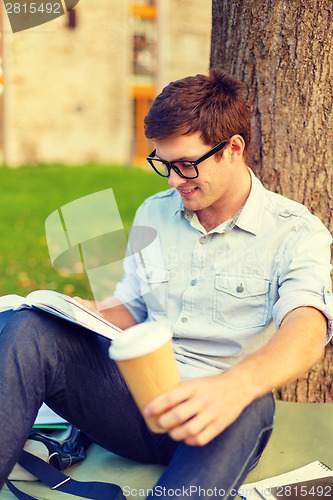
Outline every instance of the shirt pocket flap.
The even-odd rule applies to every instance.
[[[238,298],[246,298],[266,294],[269,290],[269,285],[270,281],[267,279],[259,277],[234,277],[226,276],[221,274],[217,274],[216,277],[216,284],[215,282],[216,289]]]

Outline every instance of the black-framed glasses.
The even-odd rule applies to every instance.
[[[193,161],[187,160],[181,160],[170,162],[163,160],[159,158],[155,157],[156,149],[147,157],[147,160],[155,171],[158,174],[163,177],[169,177],[172,168],[180,177],[187,179],[193,179],[199,177],[199,172],[197,166],[202,162],[212,156],[219,151],[222,150],[229,141],[225,141],[220,143],[219,143],[198,159]]]

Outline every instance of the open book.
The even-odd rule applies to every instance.
[[[239,496],[246,499],[257,500],[311,500],[329,498],[333,498],[333,470],[328,467],[319,461],[315,461],[304,466],[287,473],[256,482],[242,485],[238,492]]]
[[[13,294],[0,297],[0,312],[8,310],[15,310],[27,308],[34,308],[42,310],[65,319],[70,322],[78,324],[111,340],[120,334],[122,330],[111,323],[98,314],[93,312],[70,297],[61,293],[49,290],[37,290],[32,292],[25,297]]]

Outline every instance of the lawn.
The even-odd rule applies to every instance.
[[[124,227],[128,227],[132,223],[136,208],[148,196],[168,187],[166,181],[152,172],[127,167],[98,165],[90,165],[71,167],[54,165],[26,167],[16,169],[0,168],[1,187],[0,208],[1,250],[0,255],[0,283],[1,295],[13,293],[24,295],[35,289],[42,288],[55,290],[72,295],[78,295],[85,298],[92,298],[88,278],[83,274],[62,274],[52,268],[45,235],[45,220],[54,211],[69,202],[101,190],[112,187]]]

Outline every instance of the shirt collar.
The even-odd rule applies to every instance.
[[[173,212],[173,215],[175,215],[179,212],[184,212],[186,213],[187,211],[184,206],[182,202],[181,197],[177,190],[174,187],[175,192],[177,195],[178,203],[176,202],[175,204],[175,208]]]
[[[250,193],[244,205],[238,214],[235,224],[240,228],[255,235],[257,234],[261,221],[263,211],[264,195],[265,189],[261,182],[255,175],[249,167],[249,171],[251,176],[251,188]],[[189,219],[190,212],[184,208],[181,198],[176,189],[179,201],[174,210],[174,216],[179,212],[184,212],[185,219]],[[213,232],[225,232],[225,228],[222,229],[223,224],[214,229]]]
[[[242,229],[255,235],[256,235],[260,226],[262,218],[265,192],[265,188],[260,181],[254,174],[251,169],[249,169],[251,177],[251,188],[250,193],[243,207],[243,209],[236,223],[237,226]]]

